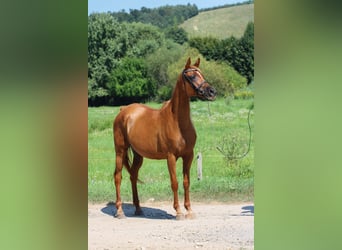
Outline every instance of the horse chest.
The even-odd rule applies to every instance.
[[[175,149],[175,151],[177,151],[181,152],[188,149],[193,149],[194,146],[196,141],[196,134],[195,130],[191,123],[191,125],[185,128],[180,127],[179,126],[177,130],[174,130],[173,137],[170,141],[171,141],[173,145],[172,145]]]

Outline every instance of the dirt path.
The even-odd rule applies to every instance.
[[[141,217],[134,216],[134,206],[125,203],[123,208],[127,217],[126,219],[119,219],[112,217],[117,210],[113,204],[108,205],[104,204],[88,204],[88,249],[142,249],[196,249],[254,249],[254,205],[250,203],[240,204],[214,204],[192,203],[193,210],[196,214],[196,218],[192,220],[175,220],[175,213],[172,207],[172,203],[147,203],[141,205],[145,216]]]

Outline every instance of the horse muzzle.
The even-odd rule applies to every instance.
[[[204,88],[200,88],[198,91],[198,94],[200,99],[205,100],[212,101],[216,99],[217,93],[216,89],[210,86],[208,86]]]

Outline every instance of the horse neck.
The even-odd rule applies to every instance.
[[[178,80],[171,99],[170,102],[174,116],[178,121],[180,125],[186,125],[190,122],[190,99],[187,95],[185,89],[184,83],[182,77],[183,76],[179,76]]]

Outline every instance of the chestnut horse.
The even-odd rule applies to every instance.
[[[203,100],[214,100],[216,96],[216,90],[207,83],[199,69],[200,60],[199,58],[193,66],[189,57],[184,68],[179,76],[171,99],[164,104],[159,110],[153,109],[141,104],[132,104],[121,108],[113,123],[113,129],[116,158],[116,166],[114,174],[114,181],[116,189],[116,203],[117,213],[115,217],[121,218],[125,217],[122,207],[122,203],[120,193],[120,188],[122,176],[122,169],[124,165],[130,174],[133,197],[133,202],[136,208],[135,214],[141,216],[142,212],[139,201],[137,188],[138,172],[143,162],[143,157],[154,159],[166,159],[171,181],[171,186],[174,196],[174,204],[173,206],[176,211],[176,219],[180,219],[184,216],[181,211],[178,199],[178,183],[176,175],[176,160],[181,157],[183,162],[184,205],[187,211],[186,218],[192,218],[193,214],[191,208],[189,195],[190,175],[190,169],[194,154],[193,150],[196,142],[196,132],[190,118],[190,97],[197,97]],[[131,147],[133,154],[133,163],[130,162],[128,151]]]

